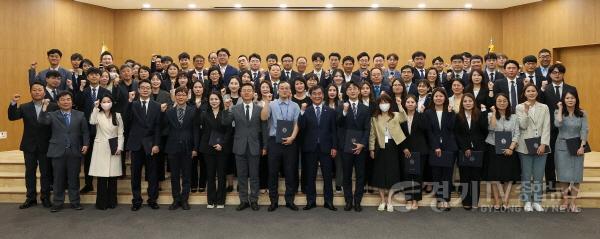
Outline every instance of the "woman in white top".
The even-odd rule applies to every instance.
[[[534,210],[540,212],[544,210],[541,205],[542,195],[542,181],[544,176],[547,153],[546,146],[549,148],[550,136],[550,115],[548,106],[537,101],[538,91],[537,87],[533,83],[528,83],[524,88],[522,95],[524,102],[516,106],[516,115],[518,116],[520,131],[520,136],[517,149],[521,162],[522,173],[521,178],[522,187],[521,194],[521,200],[525,203],[524,208],[525,212],[530,212]],[[536,149],[530,152],[525,142],[525,139],[539,138]]]
[[[90,125],[96,125],[96,134],[94,142],[89,171],[89,175],[98,177],[97,187],[96,208],[102,210],[109,208],[115,208],[117,204],[117,177],[122,175],[121,159],[120,155],[123,149],[124,140],[123,131],[123,122],[120,114],[115,112],[112,106],[113,100],[111,96],[106,95],[99,101],[95,101],[95,106],[90,116]],[[111,145],[110,140],[116,138],[116,148],[111,149]]]

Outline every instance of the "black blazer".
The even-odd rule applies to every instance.
[[[193,75],[197,73],[195,68],[190,70],[187,73],[189,81],[192,82],[193,80]],[[208,77],[208,73],[206,69],[203,69],[201,70],[202,74],[202,78],[200,78],[197,80],[204,81],[204,77]],[[197,76],[200,77],[200,75]]]
[[[24,128],[20,146],[20,150],[24,152],[40,152],[45,154],[47,151],[51,134],[51,127],[47,125],[39,124],[38,119],[33,101],[20,105],[16,105],[9,104],[8,111],[8,120],[13,121],[23,119]],[[51,102],[47,107],[47,111],[51,112],[59,109],[56,104]]]
[[[540,76],[544,77],[545,80],[549,82],[547,83],[551,83],[550,72],[549,73],[548,71],[546,76],[544,76],[541,70],[541,68],[539,65],[537,68],[536,66],[535,73],[536,75],[540,75]]]
[[[115,107],[115,111],[119,113],[123,114],[128,106],[129,102],[129,91],[133,91],[137,93],[138,89],[137,81],[133,80],[131,85],[127,86],[123,81],[119,82],[119,84],[117,87],[113,86],[112,94],[114,98],[115,102],[113,102],[113,107]],[[127,126],[129,125],[125,124],[127,128]]]
[[[461,121],[457,115],[456,119],[455,132],[457,143],[459,150],[464,151],[470,149],[476,151],[484,151],[485,144],[485,140],[488,135],[488,115],[486,112],[482,112],[478,119],[472,119],[470,128],[467,121]]]
[[[219,152],[225,152],[225,148],[231,146],[230,142],[233,131],[231,125],[222,125],[223,115],[224,110],[220,110],[215,119],[212,109],[208,109],[199,115],[199,125],[202,129],[202,134],[201,134],[198,147],[200,152],[206,154],[216,154],[220,151],[216,151],[209,143],[212,132],[215,131],[222,134],[224,137],[224,143],[220,145],[224,148]]]
[[[440,128],[435,110],[427,109],[424,113],[427,119],[429,131],[428,137],[431,150],[440,149],[444,151],[457,151],[458,149],[454,133],[454,129],[456,120],[456,116],[454,112],[450,112],[444,111],[442,115],[441,124],[441,128]]]
[[[550,118],[551,127],[551,131],[556,131],[559,129],[554,126],[554,118],[553,114],[557,107],[556,105],[561,99],[556,96],[555,91],[555,89],[552,83],[549,83],[546,90],[544,92],[540,92],[541,98],[540,102],[545,104],[548,106],[551,117]],[[562,95],[563,97],[566,92],[577,92],[577,91],[576,87],[567,84],[563,82],[563,86]]]
[[[506,94],[509,98],[510,102],[509,85],[508,79],[504,78],[506,79],[497,80],[494,85],[494,95],[497,95],[498,93],[502,93]],[[522,92],[523,92],[524,85],[522,79],[518,78],[516,79],[517,89],[517,99],[518,103],[522,103],[521,97],[520,97]],[[511,103],[512,107],[516,107],[516,105]]]
[[[417,83],[413,81],[409,87],[405,89],[405,90],[407,94],[408,96],[408,94],[412,94],[416,96],[418,96]],[[405,86],[406,88],[406,83]]]
[[[168,134],[166,144],[164,151],[168,154],[182,153],[191,154],[192,150],[197,150],[199,134],[199,129],[196,123],[196,108],[190,105],[186,106],[183,123],[179,123],[177,115],[178,107],[174,107],[168,110],[165,114],[164,120],[168,129]]]
[[[95,104],[92,100],[92,91],[90,87],[86,87],[83,91],[77,91],[74,95],[74,102],[76,109],[83,112],[88,121]],[[97,100],[101,100],[105,95],[111,95],[110,91],[102,87],[98,86],[98,89],[96,93],[97,97]]]
[[[49,99],[50,101],[51,102],[56,103],[58,99],[57,98],[53,98],[51,93],[44,87],[45,95],[44,94],[44,99]],[[57,93],[55,97],[58,97],[56,96],[64,90],[56,89],[56,91]]]
[[[291,70],[290,75],[290,77],[288,78],[285,73],[287,71],[283,70],[281,72],[281,80],[285,80],[289,82],[291,82],[295,79],[301,77],[303,76],[299,73],[295,71]]]
[[[360,82],[366,81],[371,82],[370,79],[370,72],[369,72],[367,77],[362,77],[362,75],[360,71],[360,69],[357,70],[352,73],[352,77],[355,78],[361,79],[360,80]]]
[[[126,145],[126,149],[133,151],[143,150],[148,154],[150,154],[152,147],[160,145],[160,139],[161,135],[160,126],[162,115],[159,103],[151,100],[148,101],[147,112],[147,116],[144,112],[140,101],[137,100],[128,104],[124,114],[125,124],[129,126],[129,136]]]
[[[336,111],[327,106],[323,105],[321,112],[319,124],[317,121],[315,105],[309,105],[303,114],[299,116],[298,123],[303,136],[302,149],[305,152],[319,152],[329,154],[331,149],[337,149],[337,136],[336,115]]]
[[[415,83],[422,79],[426,79],[427,77],[427,68],[423,69],[425,76],[423,77],[420,76],[420,72],[419,71],[416,67],[412,67],[413,77],[413,82],[415,82]]]
[[[492,82],[495,82],[501,79],[505,79],[506,77],[499,71],[495,71],[494,74],[494,81]],[[483,82],[487,83],[488,82],[490,81],[490,78],[487,72],[487,71],[484,70],[483,73],[484,73],[483,78]]]
[[[487,109],[488,109],[495,104],[494,99],[494,97],[489,97],[489,89],[485,89],[481,88],[478,94],[475,98],[475,101],[479,109],[481,104],[485,105]],[[465,92],[466,93],[470,93],[474,95],[474,94],[473,90],[470,90]]]
[[[431,149],[429,146],[429,141],[427,137],[429,134],[429,124],[424,114],[422,113],[415,112],[412,123],[411,128],[411,132],[409,135],[408,128],[408,122],[404,122],[401,124],[401,128],[406,137],[406,139],[402,142],[400,146],[402,150],[407,149],[412,152],[418,152],[423,155],[428,154]]]
[[[337,122],[342,132],[340,142],[341,142],[340,149],[344,150],[345,138],[347,130],[353,130],[362,131],[362,136],[358,143],[365,145],[365,147],[368,147],[368,141],[371,127],[370,122],[371,114],[369,108],[363,104],[359,101],[357,107],[357,114],[355,117],[352,110],[352,106],[351,104],[346,115],[343,115],[343,106],[337,108]],[[367,152],[365,148],[364,152]]]
[[[534,71],[534,83],[538,89],[539,91],[541,88],[543,80],[544,81],[546,81],[546,79],[540,72],[539,75],[537,71]],[[528,73],[521,72],[523,73],[520,73],[519,77],[521,80],[522,81],[527,78],[527,79],[529,78],[527,74]]]

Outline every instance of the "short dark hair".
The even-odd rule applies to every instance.
[[[185,86],[180,86],[175,89],[175,94],[182,92],[186,94],[187,96],[188,92],[188,88]]]
[[[318,52],[314,52],[316,53],[313,53],[311,57],[311,61],[315,61],[321,59],[319,60],[323,61],[325,60],[325,56],[322,53]]]
[[[83,59],[81,62],[79,67],[82,68],[83,68],[83,65],[86,64],[90,65],[90,66],[94,67],[94,66],[93,62],[89,59]]]
[[[319,85],[317,85],[312,87],[309,89],[309,94],[312,94],[314,90],[315,91],[321,89],[319,90],[324,91],[323,87]]]
[[[225,48],[223,48],[219,49],[216,53],[217,55],[221,52],[222,52],[226,53],[229,58],[230,54],[229,50]]]
[[[119,67],[119,72],[120,72],[127,68],[133,68],[131,66],[127,64],[124,64]]]
[[[50,56],[52,54],[58,54],[61,58],[62,56],[62,52],[58,49],[51,49],[47,51],[47,56]]]
[[[274,59],[276,62],[278,59],[278,58],[276,54],[272,53],[270,54],[268,54],[266,58],[268,62],[269,59]]]
[[[409,65],[405,65],[403,66],[402,66],[400,70],[401,72],[405,70],[406,69],[411,69],[411,73],[413,68],[413,67]]]
[[[138,86],[141,86],[142,83],[146,83],[150,85],[151,85],[151,82],[149,80],[145,79],[144,80],[140,80],[138,83]]]
[[[387,60],[391,60],[389,59],[393,58],[397,60],[399,59],[399,56],[395,53],[390,53],[392,54],[388,54],[386,58]]]
[[[538,53],[538,55],[542,53],[546,53],[551,54],[551,51],[545,48],[541,49]]]
[[[190,55],[186,52],[183,52],[178,55],[178,60],[186,59],[190,59]]]
[[[53,77],[60,78],[61,76],[61,75],[58,71],[54,70],[50,70],[46,73],[46,77],[45,78],[47,79]]]
[[[110,55],[113,60],[114,58],[111,52],[107,51],[105,51],[101,53],[100,58],[101,59],[104,57],[102,56],[109,55]]]
[[[280,68],[278,69],[281,69],[281,66],[279,64],[275,63],[276,64],[272,64],[271,67],[270,65],[268,70],[270,71],[272,67],[276,66]]]
[[[358,60],[359,60],[363,57],[367,57],[367,60],[370,60],[370,57],[368,53],[366,52],[362,52],[358,54],[356,58]]]
[[[242,54],[238,56],[238,59],[244,57],[245,58],[249,58],[244,54]]]
[[[529,62],[537,63],[537,59],[536,57],[532,55],[527,55],[529,56],[525,56],[522,61],[524,63],[522,64],[531,63]]]
[[[560,63],[557,63],[552,65],[548,68],[548,72],[551,73],[556,68],[559,72],[564,74],[565,72],[566,74],[566,69],[564,65]]]
[[[437,61],[439,61],[443,63],[444,61],[442,57],[440,56],[436,56],[438,57],[433,58],[432,63],[433,64]]]
[[[254,91],[254,85],[250,83],[243,83],[240,88],[240,90],[244,87],[251,87]]]
[[[348,61],[352,62],[353,65],[355,63],[355,59],[351,56],[345,56],[342,61],[343,64],[344,62]]]
[[[253,53],[249,55],[249,60],[253,59],[251,58],[257,58],[260,62],[261,60],[261,59],[260,55],[256,53]]]
[[[341,55],[337,52],[333,52],[329,54],[328,58],[331,59],[333,57],[338,57],[336,58],[341,59]]]
[[[169,56],[165,56],[167,55],[161,57],[161,62],[163,62],[163,63],[167,61],[172,62],[173,62],[173,59]]]
[[[483,62],[483,58],[479,55],[474,55],[471,57],[471,61],[474,60],[478,59]]]
[[[287,53],[283,54],[285,55],[282,55],[281,60],[282,62],[284,58],[291,58],[293,62],[294,58],[291,54]]]
[[[31,90],[32,89],[34,85],[39,85],[43,87],[44,89],[45,85],[43,82],[42,82],[38,80],[37,80],[33,82],[32,83],[30,86],[30,92]]]
[[[472,54],[468,52],[464,52],[461,54],[463,56],[461,57],[472,58]]]
[[[95,74],[102,75],[102,71],[99,69],[94,67],[90,67],[87,71],[86,74],[88,75]]]
[[[65,91],[67,90],[63,91],[62,91],[59,93],[58,94],[56,98],[57,99],[59,99],[66,96],[70,96],[72,100],[73,98],[73,94],[69,91]]]
[[[484,59],[485,61],[490,60],[497,60],[498,56],[497,57],[496,53],[491,52],[489,53],[488,53],[484,55]]]
[[[424,52],[420,51],[417,51],[412,54],[412,58],[413,60],[417,57],[421,57],[426,58],[426,54]]]
[[[72,54],[70,58],[72,62],[73,61],[76,60],[81,60],[79,61],[83,60],[83,56],[79,53],[75,53],[73,54]]]
[[[380,57],[380,58],[385,59],[385,56],[384,55],[380,53],[376,53],[373,57],[373,59]]]
[[[451,61],[452,63],[452,61],[457,60],[464,61],[463,56],[462,54],[456,54],[452,55],[450,59]]]
[[[520,66],[518,62],[514,60],[510,59],[511,60],[507,60],[504,65],[504,69],[506,69],[507,65],[512,64],[516,65],[518,69],[519,67],[520,69]]]
[[[351,87],[349,86],[354,86],[360,89],[361,87],[354,81],[348,81],[350,82],[346,83],[345,87],[346,91],[347,93],[347,90]]]
[[[197,60],[195,59],[200,59],[204,60],[205,59],[202,55],[198,54],[193,57],[193,61]]]

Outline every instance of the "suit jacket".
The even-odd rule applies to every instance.
[[[535,71],[533,75],[534,77],[534,83],[538,89],[539,90],[541,89],[542,83],[543,81],[547,81],[546,79],[541,73],[539,74],[536,72]],[[519,75],[519,79],[520,77],[523,82],[524,80],[525,79],[529,79],[527,73],[522,73]]]
[[[196,119],[196,108],[190,105],[186,106],[183,123],[179,123],[177,115],[178,108],[174,107],[166,111],[164,119],[168,128],[168,134],[165,149],[164,151],[168,154],[182,153],[191,154],[191,151],[197,150],[199,135],[199,128]]]
[[[530,138],[537,137],[541,137],[541,144],[544,144],[550,146],[550,124],[551,116],[548,109],[547,105],[538,102],[529,109],[530,113],[525,113],[524,104],[517,105],[516,110],[516,116],[518,117],[520,133],[520,136],[517,148],[517,152],[525,154],[528,154],[528,150],[524,140]]]
[[[65,119],[60,109],[52,112],[40,112],[40,116],[38,117],[38,121],[40,124],[49,125],[52,132],[47,153],[47,157],[53,158],[62,157],[69,145],[72,151],[73,152],[79,152],[83,146],[89,146],[89,141],[90,139],[88,129],[88,122],[83,113],[83,112],[75,110],[71,110],[70,123],[68,127],[65,123]]]
[[[489,97],[489,89],[480,89],[480,90],[476,97],[475,98],[476,104],[477,102],[477,107],[480,107],[481,104],[485,105],[487,109],[488,109],[495,104],[494,99],[494,97]],[[471,89],[470,91],[465,91],[465,93],[470,93],[474,95],[474,93]]]
[[[492,82],[495,82],[501,79],[505,79],[506,77],[499,71],[495,71],[494,74],[494,81]],[[483,82],[487,83],[488,82],[490,81],[490,77],[487,71],[484,70]]]
[[[53,97],[51,93],[52,92],[50,92],[45,88],[44,87],[45,94],[44,99],[49,99],[50,101],[51,102],[56,103],[58,99],[56,97],[59,93],[63,91],[64,90],[56,89],[57,95]]]
[[[160,127],[162,117],[162,113],[160,109],[160,104],[149,99],[147,106],[147,113],[145,113],[139,100],[137,100],[128,104],[124,113],[125,125],[129,127],[129,136],[126,145],[126,149],[133,151],[143,150],[149,155],[153,146],[159,146],[161,134]]]
[[[74,104],[77,110],[82,111],[87,119],[89,120],[92,111],[94,107],[94,101],[92,101],[92,91],[90,87],[86,87],[82,92],[76,92],[74,95]],[[102,87],[98,86],[97,93],[96,91],[97,100],[101,100],[105,95],[111,95],[110,91]],[[91,134],[94,135],[96,134]]]
[[[462,82],[465,88],[467,88],[468,85],[470,85],[470,74],[465,70],[463,70],[462,77],[460,79]],[[452,78],[454,79],[457,77],[455,76]],[[450,89],[450,93],[452,92]],[[452,72],[453,74],[455,73],[453,72]],[[450,86],[451,88],[451,83]]]
[[[197,72],[195,68],[187,72],[188,78],[191,81],[193,81],[193,78],[194,74],[198,74],[198,80],[204,81],[204,77],[208,77],[208,73],[206,69],[202,69],[202,70],[198,72]],[[201,75],[197,73],[201,72]],[[199,77],[203,76],[202,77],[202,78]]]
[[[222,122],[224,115],[224,110],[219,111],[216,118],[215,118],[211,108],[203,113],[199,114],[199,125],[202,130],[202,134],[201,134],[198,147],[200,152],[206,154],[216,154],[220,151],[216,151],[213,146],[214,145],[209,145],[210,139],[212,132],[216,132],[222,134],[224,138],[223,142],[221,145],[223,149],[219,152],[225,152],[225,147],[230,147],[231,138],[233,131],[232,125],[223,125]]]
[[[413,82],[415,82],[415,83],[422,79],[426,79],[427,77],[427,70],[425,67],[423,70],[425,75],[423,76],[425,77],[421,77],[420,74],[419,70],[415,67],[412,67],[413,77]]]
[[[343,107],[338,107],[337,112],[337,123],[340,128],[342,132],[340,142],[343,142],[340,146],[341,149],[344,150],[346,133],[349,130],[362,131],[362,137],[356,142],[363,145],[368,148],[370,129],[371,131],[371,126],[370,122],[371,114],[370,109],[359,100],[357,104],[357,113],[355,116],[352,110],[352,106],[351,104],[345,116],[343,112]],[[367,150],[366,147],[363,152]]]
[[[380,86],[380,90],[379,95],[376,95],[375,92],[375,86],[373,85],[372,87],[373,95],[375,98],[379,98],[381,95],[381,94],[385,92],[389,96],[393,95],[392,94],[392,90],[390,85],[387,85],[382,83]]]
[[[464,151],[468,150],[479,151],[485,151],[485,140],[488,135],[488,116],[486,112],[481,112],[478,119],[472,118],[470,126],[466,120],[464,121],[460,120],[457,115],[455,130],[456,139],[459,150]]]
[[[371,117],[370,123],[371,125],[369,140],[369,150],[375,150],[376,146],[379,148],[385,148],[385,128],[387,124],[387,126],[391,137],[398,146],[404,141],[406,137],[404,133],[401,128],[401,123],[406,122],[406,113],[403,111],[399,112],[393,112],[394,117],[391,119],[388,115],[383,115]]]
[[[117,87],[113,86],[112,93],[115,102],[113,102],[113,107],[115,107],[115,111],[120,113],[123,115],[129,103],[129,91],[133,91],[137,93],[138,89],[138,85],[137,81],[132,81],[131,85],[127,86],[122,80],[118,85]],[[126,126],[127,128],[127,122],[126,124],[125,122]]]
[[[413,117],[413,120],[411,126],[411,131],[409,134],[408,127],[408,122],[403,122],[401,125],[402,130],[406,136],[406,138],[400,146],[402,150],[407,149],[411,152],[418,152],[421,154],[428,154],[430,150],[429,143],[427,136],[429,135],[429,124],[424,114],[416,112]]]
[[[48,146],[48,142],[50,139],[51,133],[51,128],[38,122],[38,116],[36,112],[34,102],[32,101],[27,103],[19,105],[15,104],[16,105],[9,104],[8,111],[8,120],[13,121],[23,119],[24,128],[20,145],[20,150],[24,152],[47,152]],[[50,103],[46,109],[50,112],[59,109],[55,103]]]
[[[318,122],[316,115],[316,110],[313,104],[309,106],[306,108],[305,112],[299,116],[298,122],[299,128],[302,133],[303,140],[302,143],[302,150],[305,152],[319,152],[329,154],[331,149],[338,149],[337,139],[336,111],[328,106],[322,105],[320,119]]]
[[[509,87],[509,83],[508,79],[504,78],[506,79],[497,80],[494,85],[494,95],[497,95],[498,93],[502,93],[506,94],[509,98],[509,102],[510,100]],[[524,85],[522,79],[518,78],[516,79],[517,89],[517,99],[518,103],[522,103],[521,97],[520,97],[522,92],[523,92]],[[511,102],[511,103],[515,108],[517,106]]]
[[[42,83],[46,84],[46,75],[49,70],[50,69],[46,69],[40,72],[36,75],[36,73],[35,69],[30,68],[28,71],[28,77],[30,86],[33,82],[38,81],[42,82]],[[68,88],[66,83],[67,79],[71,79],[71,77],[72,73],[66,69],[59,66],[58,71],[60,73],[61,77],[61,82],[58,88],[58,89],[63,90],[67,90]]]
[[[444,151],[457,151],[458,149],[454,133],[454,129],[456,120],[456,115],[452,112],[443,111],[442,115],[441,124],[441,128],[435,110],[427,109],[424,113],[427,119],[429,131],[428,132],[429,143],[431,150],[440,149]]]
[[[541,66],[538,66],[535,70],[535,74],[542,76],[546,80],[550,83],[551,82],[550,73],[551,72],[547,72],[547,73],[548,74],[544,75],[541,69]]]
[[[406,86],[405,84],[406,89],[404,90],[408,93],[406,94],[412,94],[416,96],[418,96],[417,83],[413,82],[409,85],[411,86]]]
[[[258,104],[253,103],[252,113],[249,121],[246,119],[245,114],[244,104],[239,104],[235,105],[229,110],[223,111],[223,117],[221,121],[223,126],[230,127],[234,121],[235,123],[235,131],[232,152],[237,155],[245,155],[247,151],[254,156],[260,155],[261,145],[261,140],[265,150],[267,143],[267,126],[266,121],[261,121],[260,116],[260,111],[263,109]]]
[[[370,72],[367,77],[363,77],[361,73],[360,69],[357,70],[352,73],[353,77],[359,78],[362,81],[360,82],[366,81],[371,82],[370,79]]]
[[[228,85],[230,80],[232,76],[237,75],[239,75],[239,70],[236,68],[230,65],[227,65],[226,70],[225,68],[225,72],[223,75],[223,81],[224,85]]]
[[[542,92],[539,92],[542,97],[540,103],[541,102],[547,105],[549,110],[550,114],[553,115],[557,107],[556,105],[561,99],[555,94],[555,90],[553,84],[549,82],[548,86],[546,90]],[[576,87],[567,84],[563,82],[562,96],[563,95],[568,91],[571,92],[577,92],[577,91]],[[554,125],[554,117],[551,117],[551,130],[555,132],[557,131],[557,129]]]

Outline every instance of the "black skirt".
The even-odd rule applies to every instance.
[[[488,144],[488,148],[486,156],[487,162],[484,163],[485,168],[484,178],[488,181],[499,181],[503,182],[512,181],[519,181],[521,177],[521,168],[520,161],[515,151],[511,156],[499,155],[495,153],[495,146]]]
[[[375,158],[373,161],[373,171],[371,177],[371,185],[377,188],[385,189],[389,189],[395,184],[401,181],[402,177],[401,170],[401,163],[400,159],[399,148],[396,144],[393,139],[389,139],[386,144],[385,149],[381,149],[378,147],[376,147],[375,154]]]

